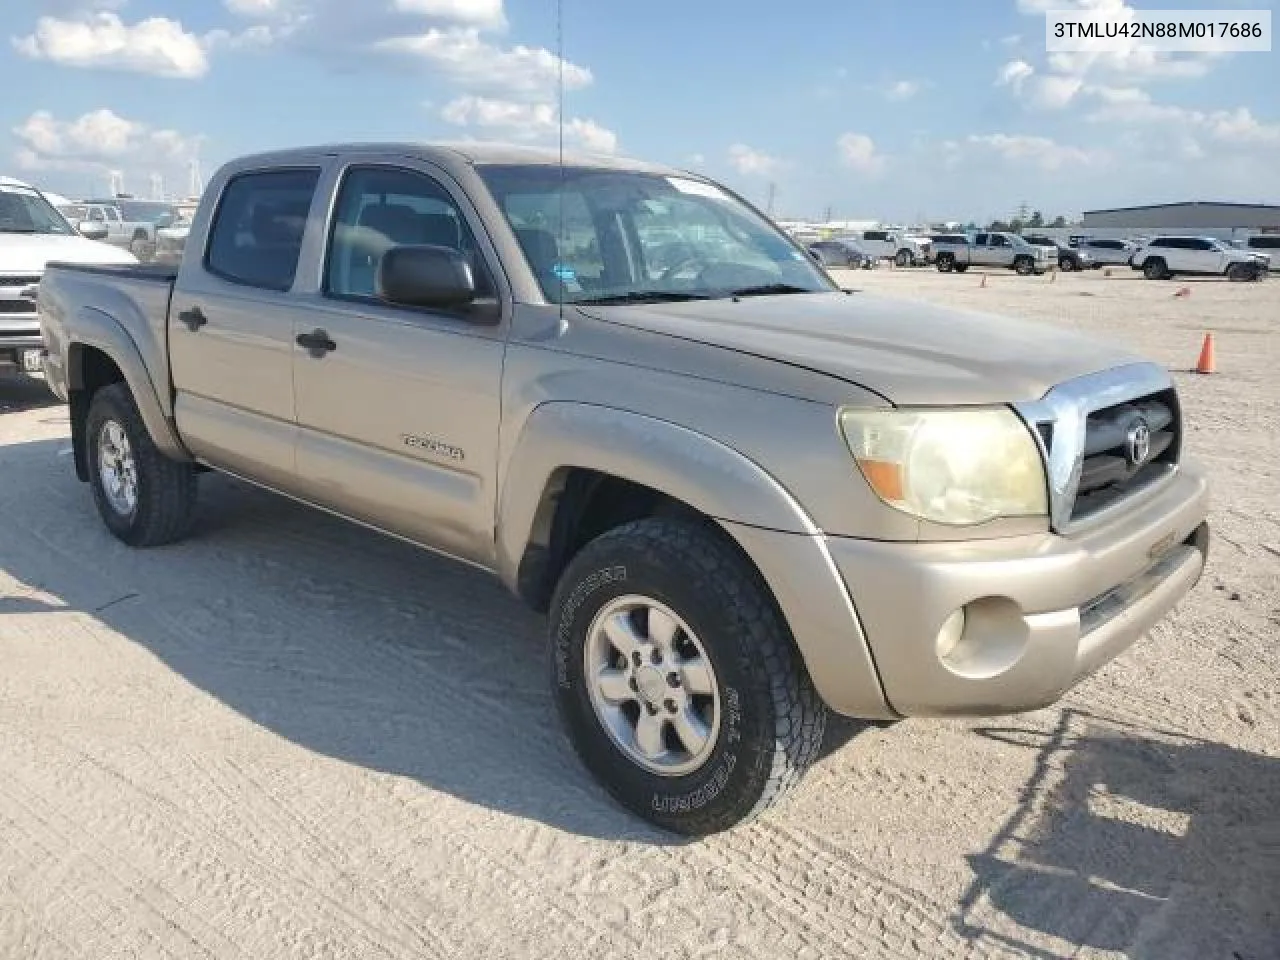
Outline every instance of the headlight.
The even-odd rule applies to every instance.
[[[878,496],[888,505],[919,518],[943,524],[962,525],[982,523],[999,517],[1042,516],[1047,514],[1046,478],[1039,449],[1027,426],[1007,407],[964,410],[844,410],[838,416],[841,428],[860,471]]]

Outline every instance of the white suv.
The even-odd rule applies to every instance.
[[[1106,265],[1125,265],[1129,263],[1130,257],[1134,249],[1134,244],[1130,241],[1119,239],[1090,239],[1081,240],[1076,246],[1077,249],[1090,255],[1093,267],[1097,268]]]
[[[1233,280],[1256,280],[1266,273],[1267,262],[1247,252],[1235,249],[1215,238],[1187,236],[1159,236],[1134,251],[1129,265],[1136,270],[1141,270],[1148,279],[1165,279],[1179,274],[1224,276]]]
[[[863,249],[872,256],[878,259],[892,259],[897,266],[912,266],[929,263],[931,259],[931,244],[928,239],[909,236],[900,231],[879,229],[880,230],[866,230],[855,236]]]

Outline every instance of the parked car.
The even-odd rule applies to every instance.
[[[942,272],[964,272],[971,265],[993,266],[1011,268],[1021,275],[1038,274],[1057,267],[1058,252],[1056,247],[1031,245],[1020,234],[1003,232],[979,232],[970,240],[966,237],[964,241],[935,244],[935,254],[937,269]]]
[[[893,230],[876,229],[863,231],[855,236],[862,249],[878,259],[891,259],[900,267],[926,264],[932,260],[931,242],[926,238],[914,237]]]
[[[16,179],[0,177],[0,362],[19,364],[27,372],[40,372],[42,342],[37,307],[37,291],[48,261],[55,261],[99,264],[136,262],[130,254],[81,236],[35,187]]]
[[[1091,264],[1095,269],[1106,265],[1127,265],[1136,246],[1130,241],[1120,239],[1092,238],[1086,238],[1076,247],[1082,252],[1089,254],[1091,260]]]
[[[623,805],[667,830],[704,835],[749,819],[779,800],[818,756],[828,709],[856,717],[988,715],[1042,708],[1125,649],[1171,609],[1200,577],[1208,542],[1206,475],[1184,457],[1182,406],[1169,370],[1116,346],[1048,325],[845,291],[760,212],[715,182],[662,166],[489,145],[362,145],[286,150],[234,160],[214,174],[178,267],[48,268],[39,291],[49,384],[69,405],[74,469],[111,534],[135,548],[178,541],[191,526],[203,469],[226,472],[485,569],[548,619],[548,676],[567,736],[588,768]],[[635,237],[649,223],[675,230],[693,248],[684,264],[650,277]],[[564,250],[562,216],[584,235]]]
[[[878,260],[867,252],[854,240],[837,238],[817,241],[808,246],[808,250],[825,266],[855,269],[870,269],[877,265]]]
[[[154,259],[157,251],[157,230],[169,227],[182,221],[182,215],[173,203],[130,199],[86,200],[91,220],[105,222],[108,232],[107,241],[130,250],[139,260],[146,262]]]
[[[1266,274],[1269,264],[1249,252],[1235,249],[1221,240],[1210,237],[1180,236],[1157,236],[1131,254],[1130,265],[1134,270],[1140,270],[1149,279],[1166,279],[1179,275],[1216,275],[1239,281],[1259,280]]]
[[[157,228],[155,232],[155,248],[154,259],[159,262],[168,263],[176,263],[180,261],[183,250],[190,231],[190,221],[184,219],[175,222],[169,226]]]
[[[1053,247],[1057,252],[1058,269],[1065,271],[1079,271],[1093,267],[1091,254],[1087,250],[1077,249],[1055,240],[1045,235],[1023,235],[1026,242],[1034,246]]]

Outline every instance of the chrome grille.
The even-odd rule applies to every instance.
[[[1181,450],[1181,416],[1177,395],[1167,370],[1151,363],[1136,363],[1081,377],[1057,386],[1036,402],[1015,405],[1017,410],[1035,431],[1046,460],[1052,529],[1063,534],[1100,517],[1113,508],[1157,484],[1175,471]],[[1131,448],[1131,429],[1141,421],[1147,427],[1145,456]]]
[[[30,314],[34,315],[37,311],[36,303],[29,299],[22,298],[18,299],[0,299],[0,314]]]
[[[0,275],[0,287],[25,287],[39,284],[42,278],[40,274],[32,274],[30,275]]]

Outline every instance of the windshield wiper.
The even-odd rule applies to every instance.
[[[820,292],[812,289],[785,283],[772,283],[745,287],[730,291],[727,295],[734,298],[756,296],[809,293]]]
[[[710,299],[709,295],[684,292],[666,291],[631,291],[626,293],[606,295],[571,301],[576,304],[604,305],[612,304],[681,302]]]

